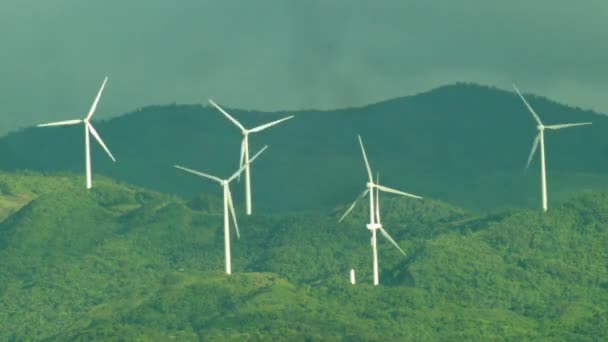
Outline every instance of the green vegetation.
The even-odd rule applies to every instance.
[[[343,224],[336,223],[344,207],[337,208],[330,216],[309,213],[265,215],[261,209],[253,217],[239,216],[242,238],[233,240],[233,276],[223,275],[223,236],[219,198],[204,194],[190,201],[97,177],[94,190],[86,191],[80,175],[1,174],[0,182],[0,340],[57,340],[66,341],[115,340],[187,341],[206,340],[349,340],[356,341],[431,340],[574,340],[608,340],[608,195],[600,192],[581,193],[544,214],[536,210],[509,210],[486,215],[472,214],[437,201],[383,197],[384,226],[409,254],[404,258],[387,241],[379,240],[381,287],[371,287],[371,252],[368,233],[364,226],[365,200]],[[349,285],[348,270],[356,268],[358,285]]]
[[[524,166],[536,132],[534,120],[515,94],[476,85],[458,84],[439,88],[423,94],[391,100],[363,107],[331,111],[298,111],[295,118],[251,138],[252,152],[267,144],[271,147],[252,167],[254,206],[264,212],[312,212],[326,214],[338,204],[352,201],[362,189],[365,173],[356,135],[362,134],[373,167],[380,172],[384,183],[393,187],[453,204],[471,211],[483,212],[500,208],[537,208],[540,204],[538,158],[525,173]],[[204,193],[218,193],[215,184],[182,173],[172,167],[176,163],[220,176],[232,174],[238,166],[241,133],[215,109],[198,105],[173,105],[148,107],[112,120],[95,124],[118,161],[113,164],[96,144],[92,146],[94,175],[101,174],[132,184],[188,198]],[[546,143],[550,207],[567,199],[575,192],[583,190],[608,191],[608,158],[602,158],[608,149],[608,117],[555,103],[543,98],[527,96],[546,124],[591,121],[594,126],[574,128],[557,132],[547,132]],[[0,139],[0,169],[5,171],[34,170],[41,172],[69,171],[84,174],[83,132],[75,127],[25,129]],[[282,117],[286,113],[265,113],[228,109],[248,127]],[[235,201],[241,199],[244,191],[243,184],[234,184]]]

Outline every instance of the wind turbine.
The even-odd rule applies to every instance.
[[[224,227],[225,249],[225,262],[226,274],[230,275],[231,273],[230,235],[230,227],[229,216],[232,216],[233,221],[237,238],[240,238],[237,220],[232,197],[229,185],[231,181],[238,177],[245,169],[245,165],[241,166],[236,172],[227,179],[223,179],[204,173],[177,165],[174,166],[174,167],[193,174],[199,176],[213,180],[217,182],[222,186],[223,190],[224,214]],[[249,162],[253,162],[268,146],[263,147]]]
[[[379,178],[375,183],[372,175],[372,171],[360,136],[358,136],[359,141],[369,179],[366,185],[366,189],[357,198],[339,220],[340,223],[355,207],[359,200],[369,194],[370,208],[370,223],[366,226],[372,235],[371,242],[373,254],[373,282],[376,287],[379,283],[378,259],[377,252],[377,231],[380,230],[381,234],[386,238],[404,254],[405,253],[383,228],[380,220],[379,197],[380,191],[418,199],[422,199],[422,197],[389,188],[379,184]],[[375,194],[376,200],[373,199]]]
[[[103,82],[93,103],[88,113],[84,119],[69,120],[44,124],[37,125],[37,127],[58,126],[62,126],[75,125],[83,123],[85,130],[85,154],[86,176],[86,185],[87,189],[91,189],[92,187],[91,164],[90,151],[90,137],[89,133],[93,135],[93,136],[113,161],[116,162],[114,157],[97,132],[91,123],[90,120],[94,114],[101,96],[106,84],[108,77],[106,77]]]
[[[526,170],[530,165],[531,161],[537,149],[540,141],[541,174],[542,200],[542,207],[545,213],[548,209],[547,180],[546,179],[545,151],[544,136],[544,129],[557,130],[565,128],[588,125],[593,124],[590,122],[573,123],[550,125],[544,125],[535,111],[520,92],[516,85],[512,85],[514,89],[532,115],[537,123],[537,127],[538,133],[533,143],[532,148],[527,161]]]
[[[249,129],[246,128],[238,121],[212,100],[208,99],[209,103],[222,113],[224,116],[240,129],[243,135],[243,139],[241,144],[240,161],[239,166],[245,166],[246,210],[247,215],[251,215],[252,211],[251,186],[249,161],[249,134],[256,133],[276,125],[294,117],[293,115],[268,123]]]

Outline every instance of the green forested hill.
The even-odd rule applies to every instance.
[[[535,133],[535,122],[515,94],[476,85],[459,84],[443,87],[418,95],[400,98],[363,107],[329,111],[306,110],[294,113],[295,118],[267,131],[251,137],[252,152],[267,144],[271,147],[253,166],[254,207],[266,212],[329,212],[338,205],[352,201],[364,185],[365,173],[356,137],[359,132],[363,136],[373,167],[381,173],[385,184],[427,197],[439,199],[472,210],[517,207],[537,208],[540,204],[538,159],[534,161],[529,171],[524,173],[524,167]],[[177,163],[222,176],[232,173],[239,163],[240,131],[214,109],[199,105],[174,105],[144,108],[109,121],[95,125],[119,161],[114,165],[97,145],[93,147],[93,174],[103,174],[133,184],[190,198],[204,191],[216,191],[214,184],[182,174],[171,166]],[[574,192],[584,190],[608,190],[608,117],[558,104],[546,99],[529,95],[529,100],[547,124],[577,121],[594,121],[594,126],[573,128],[546,134],[550,206],[568,198]],[[83,131],[79,127],[31,128],[0,138],[0,170],[74,171],[84,175]],[[287,113],[265,113],[228,109],[248,127],[281,117]],[[234,196],[241,197],[244,188],[235,187]]]
[[[604,340],[608,338],[608,195],[600,192],[581,193],[543,215],[537,210],[512,210],[481,217],[433,200],[420,201],[383,197],[384,226],[409,254],[405,258],[383,239],[379,239],[381,287],[371,287],[371,248],[363,220],[366,210],[364,202],[344,223],[337,224],[338,211],[331,215],[307,214],[239,215],[242,239],[233,241],[234,275],[223,275],[223,238],[217,198],[205,195],[190,201],[97,177],[94,190],[86,192],[78,177],[70,174],[51,176],[21,173],[0,175],[0,340],[132,340],[177,341],[200,340],[414,340]],[[358,285],[349,285],[348,270],[357,269]]]

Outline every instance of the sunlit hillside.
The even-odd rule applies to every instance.
[[[381,286],[371,286],[371,253],[369,234],[364,224],[367,209],[364,200],[344,222],[336,224],[342,209],[330,215],[310,214],[238,215],[242,238],[232,240],[234,275],[223,275],[223,230],[218,197],[204,195],[190,201],[97,177],[94,190],[86,191],[78,175],[45,176],[31,173],[0,174],[0,271],[0,340],[101,340],[122,339],[195,341],[200,340],[466,340],[602,340],[608,338],[608,253],[608,194],[582,192],[544,214],[536,210],[510,210],[486,216],[473,214],[431,199],[421,201],[384,196],[382,209],[385,227],[408,254],[406,258],[385,240],[379,239]],[[349,284],[348,273],[352,267],[357,273],[357,286]]]

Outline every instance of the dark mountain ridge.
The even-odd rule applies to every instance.
[[[382,184],[430,198],[435,198],[471,209],[484,210],[500,207],[537,207],[539,200],[539,166],[536,158],[528,171],[524,172],[525,162],[536,132],[534,120],[514,93],[471,84],[457,84],[438,88],[428,92],[372,104],[364,107],[339,110],[293,112],[295,118],[251,137],[252,154],[267,143],[271,148],[252,165],[254,208],[266,211],[330,211],[337,206],[352,201],[364,187],[365,171],[356,135],[362,135],[373,169],[381,173]],[[241,137],[240,131],[213,108],[200,105],[172,105],[147,107],[111,120],[96,123],[96,127],[117,158],[117,164],[111,163],[98,146],[93,146],[93,172],[161,191],[191,197],[203,192],[219,192],[215,184],[177,171],[171,166],[179,164],[223,177],[237,169]],[[572,128],[546,134],[547,161],[550,201],[556,202],[577,190],[608,189],[608,141],[604,138],[608,129],[608,117],[558,104],[541,97],[526,95],[546,124],[579,121],[593,121],[593,126]],[[59,128],[29,128],[0,138],[0,169],[11,171],[27,169],[45,172],[70,171],[84,174],[83,130],[75,127]],[[267,113],[226,108],[248,128],[281,117],[288,113]],[[233,183],[233,193],[238,200],[242,197],[243,184]]]

